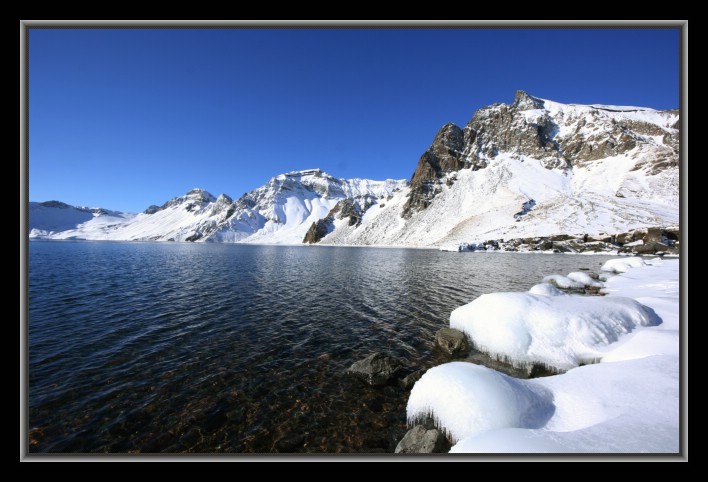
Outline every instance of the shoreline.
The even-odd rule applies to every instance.
[[[623,257],[603,265],[603,271],[614,271],[601,290],[606,296],[597,299],[626,304],[630,300],[649,316],[644,326],[636,325],[627,332],[619,329],[617,339],[595,347],[596,359],[542,378],[531,377],[527,380],[501,374],[512,372],[470,363],[472,356],[430,368],[412,388],[407,407],[408,424],[422,433],[440,432],[452,441],[451,453],[601,453],[622,452],[679,453],[679,376],[678,372],[679,340],[679,260],[655,258],[646,262],[640,257],[632,268]],[[465,319],[463,308],[473,315],[479,304],[479,299],[452,312],[451,321]],[[575,302],[570,294],[551,295],[547,302],[562,300]],[[602,308],[600,320],[617,314]],[[508,293],[534,299],[535,295]],[[590,301],[589,312],[598,304]],[[467,336],[475,346],[475,338]],[[420,420],[423,428],[415,427]]]
[[[458,251],[442,249],[438,246],[429,247],[397,245],[354,245],[344,244],[340,245],[328,244],[289,244],[281,243],[277,244],[263,243],[243,243],[239,242],[233,243],[209,242],[166,241],[144,240],[119,240],[97,239],[29,237],[27,242],[70,242],[93,243],[116,243],[133,244],[190,245],[257,246],[272,247],[335,248],[362,248],[385,249],[404,249],[428,251],[435,251],[466,254],[532,254],[557,255],[608,256],[654,258],[661,257],[669,259],[680,259],[680,254],[669,253],[665,254],[652,254],[620,253],[616,251],[554,252],[550,250],[521,250],[517,251],[503,250],[480,250],[474,251],[468,250]]]

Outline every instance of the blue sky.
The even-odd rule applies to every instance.
[[[94,30],[30,30],[29,54],[30,144],[30,201],[58,200],[69,203],[137,212],[198,187],[237,198],[282,172],[319,167],[337,177],[408,178],[439,128],[449,120],[463,127],[478,108],[497,102],[511,103],[517,89],[560,102],[648,106],[660,109],[679,107],[679,30],[516,30],[447,29],[413,30]]]

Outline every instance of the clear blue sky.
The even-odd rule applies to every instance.
[[[282,172],[319,167],[337,177],[410,178],[419,157],[429,145],[438,129],[449,120],[463,127],[478,108],[497,102],[511,103],[516,89],[561,102],[648,106],[661,109],[679,107],[679,30],[146,30],[95,30],[30,30],[29,54],[30,76],[30,201],[57,200],[75,204],[138,212],[197,187],[236,198]]]

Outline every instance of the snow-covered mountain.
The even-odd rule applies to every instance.
[[[150,206],[143,213],[132,215],[96,209],[90,212],[84,208],[74,208],[55,201],[44,203],[30,203],[30,237],[53,239],[136,240],[198,242],[210,241],[221,242],[276,243],[298,244],[302,242],[311,224],[326,216],[337,203],[344,200],[373,204],[407,187],[407,181],[376,181],[357,179],[344,180],[335,178],[317,169],[286,173],[275,177],[266,184],[235,201],[223,193],[217,198],[202,189],[195,189],[182,196],[171,199],[161,206]],[[79,213],[69,220],[65,212]],[[55,219],[67,220],[60,225]]]
[[[199,188],[137,215],[66,207],[55,202],[30,204],[30,237],[127,240],[204,241],[260,243],[308,243],[366,245],[447,246],[491,239],[588,233],[592,234],[625,232],[635,228],[679,224],[679,131],[679,111],[657,111],[650,108],[563,104],[540,99],[518,91],[513,104],[497,104],[478,110],[464,129],[448,123],[439,130],[430,147],[421,157],[410,181],[339,180],[317,169],[293,172],[274,177],[268,183],[235,201],[223,194],[217,198]]]

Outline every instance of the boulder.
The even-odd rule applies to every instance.
[[[673,241],[679,241],[680,237],[680,234],[679,227],[673,226],[672,227],[668,227],[664,230],[664,234],[667,239]]]
[[[407,432],[403,438],[398,444],[394,453],[444,453],[448,452],[450,448],[450,444],[444,434],[439,430],[434,428],[429,430],[421,425],[417,425]]]
[[[552,250],[554,247],[554,243],[551,241],[546,239],[542,239],[537,245],[539,250],[544,250],[544,251],[548,250]]]
[[[633,241],[632,233],[620,233],[615,236],[615,242],[621,245]]]
[[[649,228],[642,228],[634,230],[633,235],[634,240],[643,240],[645,245],[654,243],[658,243],[662,241],[662,232],[660,228],[653,227]]]
[[[640,245],[633,246],[633,252],[637,254],[642,254],[649,255],[654,254],[658,252],[668,252],[670,249],[670,247],[664,244],[657,242],[651,242]]]
[[[356,376],[366,383],[372,386],[383,386],[389,383],[395,376],[401,367],[401,363],[396,359],[381,353],[376,352],[359,361],[355,362],[346,372]]]
[[[457,355],[464,354],[468,351],[468,343],[465,334],[458,330],[450,328],[442,328],[437,331],[435,337],[437,346],[439,347],[448,354],[453,356]]]
[[[419,369],[409,374],[403,378],[399,382],[400,386],[405,390],[410,390],[414,385],[422,376],[426,370],[424,369]]]

